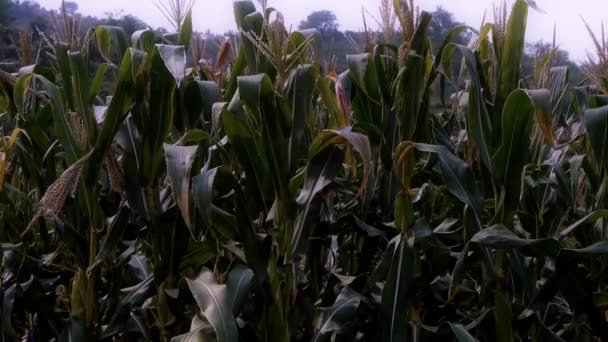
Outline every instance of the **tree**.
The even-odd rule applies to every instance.
[[[533,43],[527,43],[526,46],[525,54],[522,61],[522,73],[527,76],[532,75],[538,61],[542,59],[546,55],[554,48],[553,44],[542,41],[538,41]],[[570,80],[572,84],[577,84],[583,80],[584,76],[580,67],[577,63],[573,62],[570,58],[569,52],[558,47],[553,55],[552,66],[567,66],[569,69]]]
[[[319,30],[323,35],[332,35],[338,32],[338,28],[339,26],[336,15],[332,12],[327,10],[313,11],[306,19],[299,24],[299,29],[310,29],[314,28]]]
[[[4,26],[4,25],[8,24],[8,23],[10,19],[9,13],[9,9],[11,6],[11,0],[0,0],[0,27]]]
[[[465,25],[462,23],[457,21],[452,13],[446,10],[439,5],[432,14],[433,18],[429,28],[429,35],[433,49],[438,49],[447,35],[449,31],[458,26]],[[470,33],[461,33],[456,39],[455,43],[461,44],[465,44],[469,41],[471,37]]]
[[[117,26],[121,27],[129,38],[135,31],[146,28],[148,26],[142,20],[135,16],[130,14],[124,15],[121,13],[114,14],[110,13],[105,14],[109,16],[104,20],[103,20],[106,25]]]
[[[63,5],[67,14],[72,15],[76,14],[78,11],[79,7],[77,3],[70,1],[65,1]]]

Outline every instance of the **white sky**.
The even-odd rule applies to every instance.
[[[602,19],[608,18],[608,0],[536,0],[538,6],[545,10],[548,14],[541,14],[531,10],[528,25],[528,42],[543,39],[548,42],[552,41],[553,28],[556,24],[558,45],[571,53],[572,58],[579,61],[585,58],[586,50],[592,50],[593,45],[579,16],[583,16],[598,33],[601,26]],[[294,27],[312,11],[324,9],[332,11],[337,15],[341,29],[358,29],[362,28],[361,9],[364,8],[376,15],[379,0],[269,0],[269,4],[283,13],[288,24]],[[74,0],[79,6],[82,13],[100,16],[108,12],[117,12],[121,11],[125,14],[133,14],[155,27],[161,26],[168,27],[169,25],[150,0]],[[210,30],[216,32],[223,32],[235,28],[232,7],[232,0],[197,0],[193,13],[196,29],[200,31]],[[474,27],[479,27],[484,13],[487,9],[488,18],[492,17],[492,6],[495,0],[417,0],[417,4],[423,9],[432,11],[439,5],[454,13],[457,20],[462,21]],[[61,0],[36,0],[43,6],[49,8],[58,8]],[[370,19],[367,23],[371,25],[375,23]],[[507,1],[512,4],[513,0]]]

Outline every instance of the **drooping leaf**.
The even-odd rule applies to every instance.
[[[176,336],[171,339],[171,342],[216,342],[217,340],[215,335],[214,328],[207,322],[203,320],[196,315],[192,320],[189,332],[181,335]]]
[[[559,243],[556,239],[552,238],[533,240],[529,240],[521,238],[504,226],[496,225],[482,230],[477,233],[471,238],[471,242],[480,244],[487,247],[498,249],[517,249],[526,255],[535,256],[543,256],[556,257],[560,251],[561,247]]]
[[[2,323],[1,327],[3,333],[5,333],[10,337],[14,339],[18,339],[17,333],[13,326],[13,321],[12,317],[14,302],[18,290],[17,288],[17,284],[13,284],[7,289],[2,291],[3,298],[2,299]]]
[[[213,272],[208,269],[204,268],[195,280],[187,279],[188,285],[196,301],[200,308],[202,314],[212,326],[216,334],[217,342],[232,342],[238,340],[238,333],[236,323],[233,315],[232,310],[228,287],[224,285],[217,284]]]
[[[598,167],[602,170],[608,170],[608,106],[604,106],[596,108],[589,109],[584,112],[584,118],[587,131],[589,136],[590,142],[594,152]]]
[[[478,229],[482,229],[483,215],[483,199],[472,172],[466,163],[450,152],[446,147],[433,145],[404,142],[397,147],[394,154],[395,165],[402,165],[409,162],[414,148],[419,151],[436,154],[439,158],[442,174],[449,191],[463,203],[467,205],[474,213]]]
[[[131,47],[139,50],[147,52],[145,53],[150,53],[154,47],[154,44],[156,39],[156,35],[152,30],[148,29],[141,29],[143,30],[138,30],[133,33],[131,37]]]
[[[582,255],[591,256],[597,256],[604,255],[608,254],[608,240],[603,240],[586,247],[578,249],[565,249],[563,252],[566,254]]]
[[[220,196],[232,190],[234,187],[232,176],[225,168],[215,168],[209,169],[207,164],[202,170],[200,175],[193,178],[192,185],[194,202],[205,223],[212,228],[228,239],[232,239],[236,237],[237,232],[236,228],[237,224],[237,218],[231,213],[226,211],[214,204],[215,196]]]
[[[98,26],[95,31],[95,37],[98,49],[106,61],[113,64],[120,65],[121,63],[120,57],[121,58],[128,47],[127,38],[122,28],[115,26]]]
[[[333,333],[342,331],[350,322],[361,302],[361,296],[356,292],[347,286],[341,292],[335,302],[331,307],[324,308],[320,308],[318,317],[316,319],[316,333],[312,340],[313,341],[327,341],[331,340],[331,334]]]
[[[458,341],[459,342],[477,342],[478,340],[469,333],[465,327],[461,324],[457,324],[449,323],[450,328],[451,328],[454,335]]]
[[[159,54],[163,61],[165,66],[174,78],[177,84],[180,85],[185,76],[186,68],[186,52],[184,46],[164,45],[158,44],[156,47]]]
[[[546,141],[551,146],[555,146],[556,142],[556,138],[553,126],[554,122],[554,117],[552,99],[552,95],[550,91],[545,89],[539,89],[535,90],[527,90],[526,92],[534,104],[535,109],[536,119]]]
[[[362,160],[364,169],[364,178],[362,184],[361,191],[367,186],[368,177],[372,174],[372,155],[370,143],[368,137],[362,134],[354,132],[351,127],[339,130],[325,130],[318,134],[311,144],[308,157],[313,158],[330,145],[339,145],[350,144],[359,154]]]
[[[167,168],[167,173],[175,199],[179,207],[186,225],[191,229],[190,200],[190,173],[198,150],[198,146],[181,146],[165,144],[164,146]]]

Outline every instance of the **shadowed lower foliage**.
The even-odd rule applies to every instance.
[[[559,341],[607,339],[608,280],[604,277],[608,251],[606,223],[608,200],[608,97],[589,85],[572,85],[568,68],[556,64],[556,48],[538,57],[533,75],[522,72],[529,4],[522,0],[496,11],[497,24],[487,23],[477,31],[464,26],[454,27],[439,46],[431,46],[432,15],[416,8],[413,1],[381,1],[380,32],[367,31],[363,52],[347,56],[348,69],[341,74],[321,64],[322,33],[314,29],[288,31],[276,9],[244,0],[234,2],[234,13],[241,40],[225,40],[215,60],[201,61],[204,46],[192,29],[191,1],[178,1],[164,10],[175,17],[176,32],[162,35],[143,29],[128,37],[121,28],[101,25],[84,36],[48,40],[49,64],[22,65],[18,73],[0,73],[0,275],[1,340],[56,341],[437,341]],[[600,81],[601,66],[591,69],[590,81]],[[103,64],[91,63],[92,52],[103,58]],[[463,31],[473,38],[463,46]],[[389,39],[400,35],[399,46]]]

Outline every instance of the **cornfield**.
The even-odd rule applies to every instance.
[[[177,1],[170,8],[157,1],[177,31],[162,36],[145,29],[128,38],[119,27],[100,26],[80,37],[74,20],[64,17],[64,33],[47,37],[49,64],[23,65],[17,74],[0,73],[0,308],[2,341],[439,341],[608,341],[608,277],[604,277],[608,261],[608,94],[604,96],[607,58],[605,37],[595,39],[599,57],[589,59],[587,83],[571,84],[567,68],[553,64],[552,51],[539,59],[533,76],[521,74],[528,10],[536,10],[523,0],[497,7],[495,18],[480,28],[454,27],[440,47],[431,47],[427,32],[433,17],[410,1],[382,1],[380,32],[369,31],[360,54],[348,56],[348,70],[340,74],[319,55],[320,34],[315,30],[289,31],[277,10],[246,0],[234,1],[234,14],[241,39],[223,41],[215,60],[202,60],[206,42],[193,31],[192,1]],[[452,42],[465,30],[475,37],[466,47]],[[92,64],[92,55],[103,57],[103,63]]]

